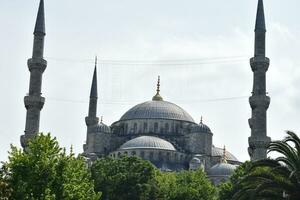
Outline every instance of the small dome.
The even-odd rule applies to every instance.
[[[224,151],[224,149],[213,146],[212,149],[212,155],[213,157],[220,156],[218,157],[223,157]],[[238,160],[233,154],[228,151],[226,151],[226,160],[231,161],[239,162],[238,161]]]
[[[94,127],[94,131],[98,133],[111,133],[111,131],[110,127],[106,125],[102,122],[99,123],[99,124]]]
[[[151,136],[141,136],[128,141],[121,146],[120,149],[121,150],[140,149],[158,149],[165,150],[176,151],[175,147],[169,142],[160,138]]]
[[[198,158],[195,157],[189,162],[197,164],[201,164],[201,160]]]
[[[121,117],[120,121],[128,120],[141,119],[164,119],[177,120],[195,123],[192,117],[184,110],[180,107],[173,103],[161,100],[159,101],[155,100],[153,101],[149,101],[139,104],[135,106],[129,110]]]
[[[203,123],[201,122],[200,124],[193,127],[192,130],[193,133],[199,133],[197,132],[202,133],[211,133],[211,131],[209,127]]]
[[[215,165],[208,170],[208,175],[211,176],[231,176],[234,172],[234,171],[237,167],[238,166],[226,163],[219,163]]]

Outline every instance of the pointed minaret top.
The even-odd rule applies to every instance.
[[[265,21],[264,10],[263,0],[258,0],[258,4],[257,11],[256,20],[255,31],[259,30],[266,31]]]
[[[223,150],[222,161],[223,163],[227,163],[226,149],[225,144]]]
[[[39,8],[37,16],[36,23],[34,31],[34,34],[38,34],[39,33],[44,35],[46,34],[45,29],[45,24],[44,7],[44,0],[40,0]]]
[[[95,65],[93,77],[91,89],[90,96],[91,97],[97,98],[98,97],[97,90],[97,55],[95,58]]]
[[[163,101],[163,99],[160,95],[160,76],[158,76],[157,88],[156,93],[157,91],[156,95],[151,99],[154,101]]]

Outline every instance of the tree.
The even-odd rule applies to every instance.
[[[241,181],[244,176],[248,174],[252,165],[252,163],[248,161],[247,161],[243,163],[237,168],[229,179],[229,181],[221,184],[218,187],[218,195],[220,200],[230,200],[232,199],[234,194],[238,189],[237,187],[239,182]]]
[[[84,160],[80,157],[76,158],[72,152],[67,156],[65,149],[60,148],[56,138],[51,138],[50,134],[45,135],[40,134],[28,142],[28,148],[24,151],[16,147],[12,146],[9,155],[9,161],[3,164],[6,169],[5,175],[7,177],[7,184],[11,187],[13,191],[11,199],[21,200],[34,199],[42,200],[59,199],[73,200],[86,199],[99,199],[100,195],[94,192],[93,187],[94,187],[90,173],[87,168]]]
[[[5,172],[6,170],[4,166],[2,166],[2,168],[0,170],[0,200],[6,200],[10,199],[10,198],[12,194],[12,188],[10,188],[7,182],[7,177],[5,175],[6,173]]]
[[[200,169],[196,171],[190,171],[174,172],[168,173],[164,172],[157,176],[158,184],[159,189],[160,187],[159,198],[157,199],[164,200],[183,200],[181,199],[188,200],[210,200],[215,199],[216,195],[216,191],[214,186],[210,182],[207,178],[205,173]]]
[[[150,200],[156,199],[155,197],[157,188],[156,187],[156,179],[155,181],[156,170],[154,166],[149,162],[136,157],[123,157],[119,159],[106,158],[100,159],[93,163],[91,169],[92,173],[92,177],[95,182],[95,191],[102,192],[102,196],[104,200]]]
[[[273,159],[267,159],[254,162],[250,170],[249,174],[244,177],[238,184],[238,189],[234,195],[232,199],[268,199],[272,200],[281,199],[286,199],[293,200],[300,199],[300,141],[299,137],[295,133],[288,131],[286,138],[280,141],[274,141],[269,144],[268,152],[276,152],[280,154],[279,158]]]

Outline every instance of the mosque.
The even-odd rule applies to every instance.
[[[241,162],[231,153],[224,148],[213,146],[213,129],[206,125],[201,118],[200,123],[196,123],[190,114],[182,108],[174,103],[165,101],[160,90],[160,76],[158,79],[156,92],[152,98],[133,107],[121,116],[120,119],[109,125],[104,124],[102,118],[100,121],[97,115],[97,101],[98,97],[97,84],[97,60],[96,58],[95,66],[90,93],[90,98],[88,111],[88,115],[85,119],[87,127],[86,142],[83,146],[83,154],[90,163],[98,158],[109,156],[116,159],[122,156],[137,156],[149,161],[162,171],[194,170],[201,168],[205,171],[214,183],[217,184],[227,179]],[[252,95],[249,100],[252,111],[252,116],[249,120],[251,131],[248,150],[251,160],[257,160],[266,158],[266,149],[270,139],[266,133],[266,113],[271,99],[266,94],[266,74],[269,64],[269,60],[265,55],[265,20],[264,15],[263,0],[258,0],[258,5],[255,30],[255,55],[250,61],[251,66],[254,76],[254,81]],[[24,99],[25,106],[27,110],[26,121],[25,134],[21,136],[21,144],[25,149],[28,140],[35,136],[39,131],[40,112],[45,102],[45,98],[41,96],[41,92],[42,76],[47,66],[47,61],[43,58],[45,34],[44,1],[40,0],[39,8],[34,33],[34,42],[32,58],[28,60],[28,65],[31,76],[30,77],[29,93]]]

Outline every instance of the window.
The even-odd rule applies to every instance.
[[[156,121],[154,124],[154,132],[157,133],[158,131],[158,123]]]
[[[147,132],[148,126],[146,122],[144,122],[143,129],[144,132]]]
[[[169,124],[167,122],[165,125],[165,132],[168,133],[169,131]]]
[[[125,124],[124,129],[124,133],[127,134],[128,130],[128,124]]]
[[[137,133],[137,123],[134,123],[134,133]]]

